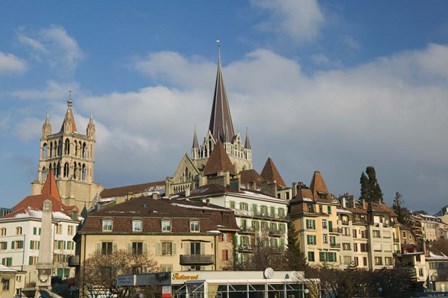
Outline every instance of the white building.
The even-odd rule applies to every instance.
[[[14,211],[0,218],[0,258],[2,264],[17,270],[26,271],[25,280],[25,287],[31,286],[36,282],[37,276],[36,265],[38,261],[40,243],[42,212],[43,201],[47,199],[52,201],[53,218],[51,231],[52,239],[51,245],[53,253],[53,269],[52,276],[57,275],[63,278],[74,277],[74,269],[69,267],[67,262],[69,257],[75,254],[75,245],[73,238],[76,233],[77,227],[79,223],[78,210],[75,206],[67,206],[63,205],[59,195],[53,173],[50,171],[41,194],[26,197],[13,208]]]

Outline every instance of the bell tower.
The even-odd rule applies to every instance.
[[[62,201],[66,205],[71,206],[76,205],[81,211],[84,207],[91,208],[93,199],[98,192],[100,186],[94,183],[95,124],[91,115],[85,134],[78,133],[73,111],[73,102],[70,91],[67,101],[67,110],[61,128],[58,132],[53,133],[48,114],[45,118],[42,129],[42,134],[40,142],[40,154],[37,180],[32,182],[32,195],[41,193],[42,188],[49,170],[53,170],[58,188]]]

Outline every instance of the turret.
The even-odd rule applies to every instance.
[[[92,114],[91,114],[88,125],[87,126],[86,130],[86,134],[89,139],[95,139],[95,132],[96,132]]]
[[[42,127],[42,139],[46,138],[47,136],[51,134],[52,128],[49,119],[49,115],[47,112],[47,114]]]

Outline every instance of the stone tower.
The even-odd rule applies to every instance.
[[[252,151],[248,135],[246,131],[246,138],[244,142],[239,133],[235,134],[227,96],[222,73],[220,54],[220,46],[218,41],[218,65],[212,109],[210,119],[209,129],[202,145],[200,147],[197,138],[196,129],[194,133],[192,149],[191,153],[193,162],[198,169],[202,171],[215,146],[219,140],[223,145],[225,150],[234,166],[237,173],[243,170],[247,170],[252,169]]]
[[[48,172],[49,170],[53,170],[56,180],[59,192],[63,203],[69,206],[76,205],[80,211],[85,207],[89,210],[95,197],[100,190],[100,186],[94,183],[95,126],[91,115],[85,134],[78,133],[72,108],[73,102],[70,94],[67,101],[67,110],[60,131],[53,133],[48,114],[46,117],[42,129],[42,134],[40,142],[40,155],[38,169],[38,179],[32,182],[32,194],[40,194]]]

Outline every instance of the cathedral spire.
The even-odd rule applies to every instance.
[[[250,139],[249,138],[248,130],[246,127],[246,133],[245,144],[245,148],[247,149],[251,149]]]
[[[73,101],[71,95],[71,91],[69,91],[69,96],[67,100],[67,109],[66,113],[61,129],[61,131],[68,132],[77,132],[77,130],[73,113],[72,109]]]
[[[49,114],[47,112],[46,117],[44,123],[42,127],[42,138],[46,138],[47,136],[51,134],[52,127],[51,126],[49,118]]]
[[[210,120],[209,129],[216,141],[220,140],[222,143],[228,142],[232,142],[232,139],[235,134],[226,92],[222,73],[220,51],[220,43],[218,39],[217,43],[218,49],[218,66],[215,87],[213,102]]]
[[[192,149],[199,148],[199,145],[196,131],[196,127],[195,125],[194,131],[194,135],[193,140]]]

